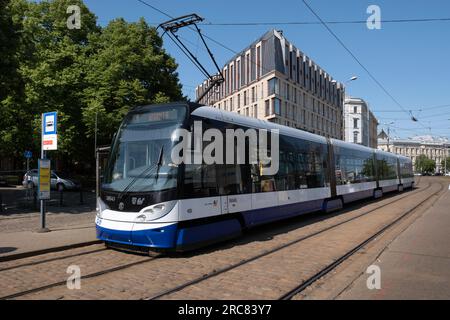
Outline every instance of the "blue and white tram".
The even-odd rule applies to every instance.
[[[246,228],[297,215],[321,210],[330,211],[341,208],[345,203],[368,197],[379,197],[386,192],[412,187],[414,183],[411,161],[407,158],[338,140],[330,139],[303,131],[213,108],[190,103],[173,103],[164,105],[154,105],[135,108],[125,118],[114,138],[98,201],[96,223],[97,237],[112,246],[184,251],[238,236]],[[227,129],[279,129],[279,171],[273,176],[264,175],[260,164],[174,164],[170,155],[175,143],[174,131],[179,128],[191,129],[194,121],[202,121],[203,129],[214,128],[223,132]]]

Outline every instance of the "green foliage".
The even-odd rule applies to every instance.
[[[436,168],[436,162],[431,159],[430,159],[424,155],[421,155],[417,157],[415,163],[415,168],[416,172],[425,173],[434,173]]]
[[[441,161],[441,165],[442,171],[447,170],[447,172],[450,171],[450,157],[448,157],[446,158]]]
[[[0,0],[0,50],[0,154],[21,159],[24,150],[30,149],[37,155],[40,145],[40,117],[43,112],[58,111],[59,118],[58,131],[58,150],[50,154],[68,164],[76,162],[92,162],[94,158],[87,158],[86,154],[93,155],[95,118],[98,117],[99,144],[109,144],[112,136],[125,114],[132,108],[138,105],[171,101],[184,99],[176,71],[177,65],[162,47],[163,43],[155,28],[151,27],[142,19],[135,23],[129,23],[121,19],[112,20],[105,28],[98,27],[95,15],[79,0],[51,0],[36,2],[24,0]],[[66,12],[68,5],[78,5],[81,9],[81,29],[68,29],[67,20],[70,15]]]

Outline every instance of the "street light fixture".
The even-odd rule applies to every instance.
[[[351,78],[344,82],[346,84],[352,81],[354,81],[358,79],[358,77],[356,76],[352,76]],[[332,80],[331,83],[336,84],[337,82],[337,80]]]

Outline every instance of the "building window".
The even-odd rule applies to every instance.
[[[290,88],[289,84],[286,84],[286,99],[289,100],[290,100]]]
[[[245,65],[246,69],[246,84],[250,83],[251,79],[250,78],[250,53],[247,53],[246,56],[246,61]]]
[[[268,116],[270,115],[270,102],[271,101],[267,100],[265,102],[265,115]]]
[[[229,92],[229,72],[227,68],[225,71],[225,94],[227,95]]]
[[[254,103],[256,99],[255,98],[255,87],[252,87],[251,92],[252,90],[252,103]]]
[[[261,46],[258,46],[256,49],[257,61],[257,63],[256,68],[257,66],[256,74],[257,72],[256,77],[258,78],[258,80],[261,75]]]
[[[241,84],[241,60],[239,60],[238,59],[236,68],[237,70],[236,69],[237,80],[236,78],[237,82],[236,89],[238,90],[240,88]]]
[[[356,106],[354,106],[354,113],[357,113],[357,109],[358,110]]]
[[[357,129],[358,127],[358,119],[356,118],[353,119],[354,129]]]
[[[269,80],[268,81],[268,95],[279,94],[279,85],[278,80],[277,78],[273,78]]]
[[[239,93],[237,96],[237,104],[238,110],[241,106],[241,96]]]
[[[356,130],[353,134],[353,141],[354,143],[358,143],[358,133]]]
[[[272,98],[273,104],[273,109],[275,114],[280,115],[281,111],[281,100],[277,98]]]

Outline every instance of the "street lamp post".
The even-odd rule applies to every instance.
[[[391,123],[385,123],[383,124],[387,126],[387,132],[388,130],[387,137],[387,151],[390,152],[390,126],[394,124],[394,122],[389,122]]]

